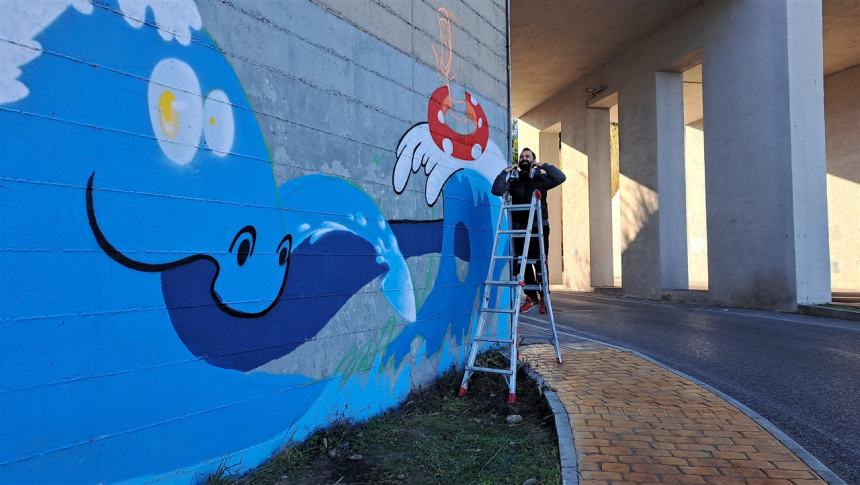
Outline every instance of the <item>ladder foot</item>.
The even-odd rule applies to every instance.
[[[556,359],[558,364],[562,364],[563,363],[561,358],[558,358]]]
[[[516,394],[514,393],[509,393],[508,399],[508,403],[511,404],[517,403],[516,402]]]
[[[464,397],[467,395],[467,391],[468,392],[466,387],[461,386],[458,393],[459,397]]]

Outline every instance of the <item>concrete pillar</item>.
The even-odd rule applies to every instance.
[[[588,153],[588,189],[591,263],[591,286],[614,287],[613,254],[613,228],[612,209],[609,110],[605,109],[586,109],[586,145]]]
[[[658,170],[660,269],[661,285],[662,289],[688,289],[686,209],[684,142],[684,114],[682,74],[677,72],[657,72],[655,81],[656,87],[656,143]]]
[[[827,207],[826,162],[823,79],[823,33],[821,0],[802,2],[786,2],[787,16],[788,71],[791,153],[794,223],[796,301],[799,305],[831,302],[831,284],[829,268],[829,234],[827,220]]]
[[[522,119],[518,119],[518,148],[521,152],[525,148],[529,148],[534,151],[538,159],[540,158],[540,130]]]
[[[562,236],[563,232],[562,203],[562,188],[557,188],[548,192],[548,206],[550,227],[548,269],[550,276],[550,284],[562,284]],[[560,168],[560,158],[559,133],[542,131],[539,136],[540,154],[539,161],[549,163]]]
[[[646,298],[659,299],[662,293],[658,204],[658,179],[655,76],[652,70],[627,79],[619,94],[620,177],[621,205],[621,237],[623,281],[622,288],[624,294]]]
[[[705,141],[709,290],[713,301],[733,305],[793,310],[798,303],[817,303],[830,301],[829,259],[825,171],[823,101],[822,7],[820,0],[797,2],[727,2],[724,13],[713,17],[704,47],[704,123],[708,131]]]
[[[564,261],[563,283],[566,288],[583,291],[590,291],[592,287],[590,271],[589,184],[589,164],[585,144],[585,111],[584,102],[565,106],[564,116],[561,121],[561,168],[566,176],[566,181],[562,186]]]

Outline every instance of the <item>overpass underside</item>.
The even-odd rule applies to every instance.
[[[531,147],[541,160],[560,165],[568,180],[549,197],[553,227],[550,254],[551,282],[576,290],[609,288],[626,295],[656,299],[668,297],[737,306],[794,311],[799,304],[830,303],[833,293],[860,291],[860,3],[851,0],[763,1],[716,1],[616,0],[612,2],[511,0],[512,116],[518,120],[519,147]]]

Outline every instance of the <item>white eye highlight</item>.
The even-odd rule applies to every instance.
[[[207,145],[211,148],[214,154],[221,157],[226,156],[231,150],[234,138],[235,129],[233,113],[229,98],[222,90],[213,90],[209,94],[203,105],[203,131]]]
[[[202,106],[199,81],[193,69],[187,64],[177,59],[170,58],[160,61],[153,70],[148,88],[148,101],[150,117],[153,131],[164,154],[172,161],[179,164],[185,164],[191,161],[196,153],[201,135]]]

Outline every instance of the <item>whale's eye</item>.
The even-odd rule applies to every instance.
[[[232,109],[229,98],[222,90],[213,90],[207,97],[203,105],[203,132],[207,144],[212,150],[214,154],[220,157],[226,156],[231,150],[234,138],[235,127]]]
[[[198,78],[191,67],[178,59],[169,58],[158,62],[150,77],[147,95],[151,125],[159,145],[166,157],[177,164],[185,164],[190,162],[196,154],[200,140],[202,128],[202,103]],[[219,129],[231,128],[223,126]],[[217,107],[211,111],[218,111]]]
[[[237,242],[239,243],[237,249],[236,256],[238,265],[242,266],[253,253],[256,239],[256,231],[254,227],[249,225],[242,228],[236,235],[230,245],[229,250],[232,253]]]
[[[237,262],[239,266],[242,266],[247,260],[250,254],[251,244],[248,239],[243,239],[239,246],[237,254]]]
[[[277,247],[276,251],[279,255],[278,257],[279,265],[283,266],[287,264],[289,260],[289,256],[292,248],[292,237],[289,233],[281,240]]]

